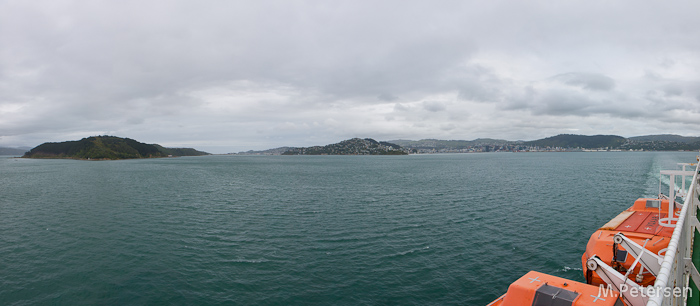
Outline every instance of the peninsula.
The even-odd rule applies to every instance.
[[[58,158],[92,160],[108,160],[150,158],[176,156],[192,156],[209,155],[209,153],[200,151],[190,148],[166,148],[156,144],[145,144],[129,138],[123,138],[112,136],[94,136],[75,141],[69,141],[57,143],[48,142],[40,145],[32,149],[24,154],[23,158]]]

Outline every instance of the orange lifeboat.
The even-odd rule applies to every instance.
[[[635,282],[643,286],[653,285],[655,279],[654,275],[647,270],[640,263],[635,265],[635,259],[620,243],[622,235],[627,241],[632,241],[656,256],[663,257],[673,232],[674,228],[666,225],[670,223],[668,218],[669,206],[669,200],[663,199],[640,198],[628,209],[621,213],[592,234],[587,244],[586,250],[582,256],[583,273],[587,283],[593,285],[606,285],[596,272],[588,269],[586,262],[595,255],[603,262]],[[680,212],[681,207],[674,205],[672,219]]]
[[[618,292],[610,290],[609,291],[603,290],[599,287],[565,279],[533,271],[531,271],[510,285],[507,292],[502,296],[486,306],[520,306],[543,305],[600,306],[620,306],[624,305],[619,296]]]

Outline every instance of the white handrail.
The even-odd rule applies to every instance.
[[[692,228],[692,222],[685,223],[686,218],[696,210],[697,202],[698,172],[700,169],[700,162],[696,167],[693,179],[685,198],[683,207],[679,216],[674,230],[654,285],[656,294],[652,295],[646,305],[649,306],[676,306],[685,304],[685,298],[672,295],[668,296],[662,293],[667,292],[669,285],[675,287],[686,287],[688,284],[688,275],[685,275],[685,256],[689,255],[690,241],[689,235],[694,234],[694,228]],[[684,254],[678,254],[680,249]],[[674,201],[671,198],[669,205]]]

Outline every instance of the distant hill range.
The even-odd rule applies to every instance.
[[[286,151],[281,154],[283,155],[406,155],[409,153],[403,150],[400,146],[392,143],[384,142],[380,142],[370,138],[363,139],[357,138],[347,140],[337,143],[324,146],[303,147],[297,148],[290,148]]]
[[[29,150],[31,148],[16,148],[0,147],[0,155],[13,156],[22,156],[25,152]]]
[[[412,140],[389,140],[388,142],[398,145],[405,148],[416,149],[465,149],[483,145],[506,145],[516,143],[516,142],[504,140],[484,138],[480,138],[475,140],[449,140],[425,139],[416,141]]]
[[[75,141],[69,141],[57,143],[44,143],[30,150],[24,154],[23,158],[68,158],[75,159],[108,160],[163,157],[174,156],[192,156],[209,155],[209,153],[200,151],[190,148],[166,148],[156,144],[145,144],[132,139],[112,136],[94,136]]]
[[[576,148],[588,149],[607,148],[619,148],[628,141],[624,137],[613,135],[602,135],[588,136],[580,135],[562,134],[555,136],[533,141],[522,142],[525,146],[547,147]]]
[[[652,141],[661,142],[668,142],[689,143],[693,143],[700,142],[700,137],[688,137],[676,135],[668,134],[661,135],[654,135],[631,137],[627,139],[631,141],[642,142],[654,142]]]
[[[651,135],[626,138],[615,135],[596,135],[592,136],[565,134],[532,141],[511,141],[495,139],[478,139],[470,141],[462,140],[446,140],[426,139],[417,141],[407,140],[390,140],[389,142],[400,145],[406,149],[414,150],[419,153],[440,152],[479,152],[502,151],[561,151],[584,150],[634,150],[657,151],[700,150],[700,137],[688,137],[676,135]]]
[[[325,146],[317,146],[304,148],[288,147],[283,147],[261,151],[250,151],[237,153],[247,155],[343,155],[360,154],[367,155],[419,153],[456,153],[479,152],[511,152],[534,151],[571,151],[594,150],[631,150],[654,151],[676,151],[680,150],[693,151],[700,151],[700,137],[688,137],[676,135],[656,135],[640,136],[627,138],[615,135],[595,135],[591,136],[567,134],[560,135],[532,141],[512,141],[497,139],[481,138],[474,140],[442,140],[434,139],[412,140],[392,140],[381,142],[369,138],[365,139],[356,138]]]
[[[570,149],[574,148],[587,149],[631,150],[658,151],[671,151],[686,150],[695,151],[700,150],[700,137],[687,137],[676,135],[655,135],[641,136],[626,138],[614,135],[602,135],[588,136],[563,134],[535,141],[525,142],[524,145],[542,147],[557,147]]]
[[[288,147],[284,146],[286,147],[282,147],[265,150],[251,150],[243,152],[235,153],[231,153],[229,154],[250,155],[280,155],[283,153],[292,149],[294,149],[294,147]]]

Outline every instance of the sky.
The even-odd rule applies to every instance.
[[[481,138],[532,140],[563,134],[635,136],[657,134],[700,135],[700,1],[617,0],[555,1],[490,0],[486,1],[344,1],[227,1],[63,1],[28,1],[0,0],[0,146],[13,147],[78,139],[98,135],[112,135],[172,147],[192,147],[217,154],[291,146],[324,145],[355,137],[383,140],[429,138],[470,140]]]

